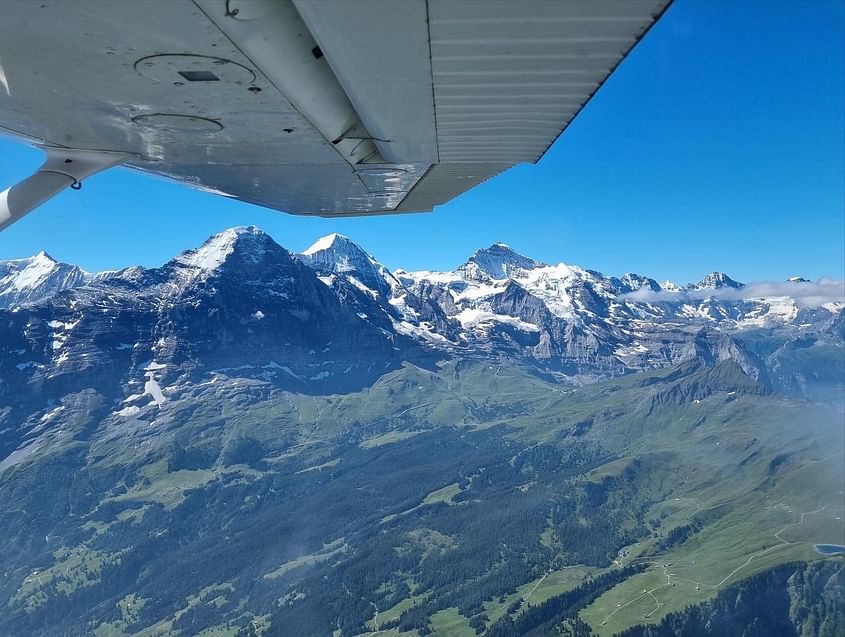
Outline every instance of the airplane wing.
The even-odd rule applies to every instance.
[[[520,162],[536,162],[668,6],[667,0],[150,0],[4,0],[0,25],[0,131],[44,148],[47,158],[38,174],[0,194],[0,230],[55,193],[117,164],[170,178],[210,192],[294,214],[337,216],[427,211]]]

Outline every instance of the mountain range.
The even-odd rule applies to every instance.
[[[322,238],[301,254],[291,254],[256,227],[227,229],[158,268],[135,267],[92,275],[41,253],[28,259],[0,262],[0,302],[12,312],[0,331],[3,364],[18,369],[17,378],[0,385],[0,396],[35,377],[53,384],[71,378],[78,382],[104,365],[131,384],[143,386],[150,377],[169,379],[182,375],[211,374],[231,367],[293,387],[341,390],[365,384],[405,360],[430,361],[452,357],[502,358],[518,362],[561,383],[580,384],[629,373],[664,367],[698,356],[735,360],[746,373],[793,395],[817,396],[841,386],[841,365],[827,371],[813,370],[805,361],[841,346],[845,325],[838,283],[810,305],[802,300],[821,285],[793,279],[763,297],[719,271],[708,274],[699,283],[681,286],[635,274],[613,277],[575,266],[542,264],[499,243],[478,251],[452,272],[389,270],[350,239],[336,233]]]
[[[841,281],[741,283],[717,271],[688,286],[631,274],[615,277],[565,264],[547,265],[499,244],[478,251],[452,272],[390,270],[345,236],[331,234],[295,255],[255,227],[227,229],[156,268],[135,267],[93,274],[41,254],[0,266],[0,635],[127,637],[201,637],[491,635],[739,634],[840,635],[845,622],[842,595],[843,398],[845,365]]]

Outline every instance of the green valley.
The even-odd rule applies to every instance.
[[[1,490],[4,577],[0,590],[6,606],[0,625],[5,634],[80,634],[79,625],[96,635],[510,635],[551,629],[578,634],[611,635],[641,623],[654,625],[690,606],[705,603],[738,582],[783,564],[823,562],[841,565],[841,556],[824,557],[813,549],[815,543],[840,543],[843,536],[843,436],[840,413],[770,394],[727,361],[711,365],[695,359],[675,367],[575,388],[549,382],[519,366],[466,360],[423,367],[406,364],[359,392],[327,395],[296,394],[258,381],[218,376],[209,382],[184,385],[163,406],[152,403],[129,417],[103,411],[102,401],[90,393],[64,402],[78,424],[72,435],[48,437],[23,460],[4,469]]]

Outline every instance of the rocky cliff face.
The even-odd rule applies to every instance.
[[[237,376],[260,379],[301,392],[347,391],[365,386],[406,359],[414,359],[416,349],[413,339],[381,327],[359,312],[358,305],[339,295],[310,269],[260,231],[252,228],[226,231],[156,269],[133,268],[109,275],[40,302],[4,312],[0,328],[0,428],[39,408],[44,396],[61,396],[92,389],[130,409],[171,399],[188,382],[213,382],[216,376]]]

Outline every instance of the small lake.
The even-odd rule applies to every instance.
[[[841,545],[825,544],[816,544],[814,548],[819,553],[825,555],[833,555],[841,553],[845,553],[845,546]]]

